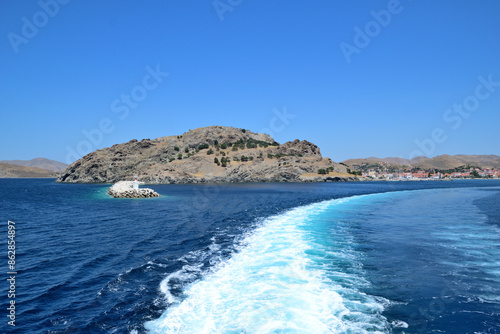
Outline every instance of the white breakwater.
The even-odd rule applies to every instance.
[[[116,198],[140,198],[157,197],[161,196],[153,190],[149,188],[145,188],[133,189],[133,181],[120,181],[115,184],[108,189],[108,194]]]

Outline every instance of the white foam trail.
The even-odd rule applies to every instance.
[[[184,292],[187,297],[183,301],[168,308],[160,318],[145,324],[146,329],[151,333],[273,333],[277,332],[298,333],[385,333],[390,325],[381,314],[384,308],[383,300],[364,294],[355,288],[355,282],[365,282],[362,277],[358,277],[354,274],[336,273],[354,284],[348,287],[333,281],[325,273],[306,253],[319,246],[307,238],[302,227],[333,205],[342,202],[337,200],[300,207],[281,215],[269,218],[258,228],[245,239],[244,246],[228,260],[221,263],[207,276],[187,287]],[[168,290],[168,283],[176,273],[167,277],[159,287],[169,301],[174,299]],[[335,260],[336,252],[328,254],[324,248],[323,253]],[[343,252],[344,256],[349,259],[354,255]]]
[[[194,273],[201,273],[201,266],[194,266],[184,265],[181,271],[177,271],[169,275],[161,282],[160,286],[160,290],[165,296],[166,301],[169,303],[174,303],[179,301],[175,296],[171,294],[169,284],[172,284],[172,281],[177,280],[180,282],[193,279],[195,275]]]

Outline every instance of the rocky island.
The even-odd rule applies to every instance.
[[[296,140],[280,144],[268,135],[232,127],[211,126],[188,131],[181,135],[131,141],[92,152],[71,164],[61,173],[55,182],[76,183],[113,183],[131,178],[134,173],[138,173],[142,182],[152,184],[221,183],[254,182],[313,182],[336,181],[355,181],[361,179],[349,173],[346,165],[336,163],[328,158],[323,158],[318,147],[312,143],[305,140]]]

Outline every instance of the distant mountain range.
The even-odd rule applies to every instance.
[[[52,171],[40,168],[34,167],[15,165],[14,164],[0,163],[0,178],[33,178],[56,177],[57,173]]]
[[[431,169],[448,170],[466,165],[483,168],[500,168],[500,156],[494,155],[445,155],[447,154],[429,158],[421,155],[410,160],[402,158],[396,157],[381,158],[371,157],[364,159],[349,159],[342,162],[350,167],[374,164],[378,164],[396,166],[403,166],[414,167],[422,169]]]
[[[37,158],[30,160],[6,160],[0,161],[0,178],[27,178],[50,177],[57,177],[58,173],[65,169],[67,165],[58,161],[42,158]]]
[[[60,172],[66,168],[67,164],[52,160],[44,158],[36,158],[29,160],[6,160],[0,161],[0,163],[4,163],[14,165],[39,168],[55,172]]]

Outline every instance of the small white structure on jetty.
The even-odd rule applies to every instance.
[[[134,190],[138,190],[139,189],[139,185],[138,178],[137,174],[134,175],[133,188]]]

